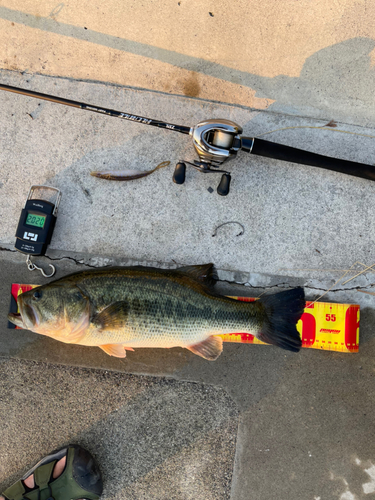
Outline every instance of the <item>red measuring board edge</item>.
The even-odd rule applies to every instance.
[[[9,310],[10,313],[18,313],[17,299],[20,287],[21,289],[22,287],[22,292],[25,292],[30,290],[34,288],[36,286],[34,285],[22,285],[14,283],[13,282],[11,289],[11,298]],[[9,321],[8,322],[8,328],[11,329],[21,329]]]

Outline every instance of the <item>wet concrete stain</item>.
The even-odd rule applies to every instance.
[[[190,72],[189,77],[188,79],[183,82],[183,88],[182,88],[184,95],[191,97],[198,97],[200,93],[200,85],[198,77],[198,74],[195,72]]]

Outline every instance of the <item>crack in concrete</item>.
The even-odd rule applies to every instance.
[[[14,252],[15,254],[16,250],[3,247],[0,247],[0,251],[3,251]]]
[[[290,283],[286,282],[266,286],[258,285],[253,286],[250,282],[238,283],[240,282],[224,280],[220,280],[219,283],[226,283],[229,285],[237,284],[249,287],[253,289],[270,290],[276,288],[284,288],[285,286],[290,287]],[[310,290],[315,290],[321,292],[346,292],[358,290],[366,290],[371,289],[374,284],[370,284],[369,286],[360,286],[349,288],[336,288],[328,290],[329,289],[315,287],[308,285],[304,285],[301,287]]]
[[[48,260],[53,261],[69,260],[73,261],[76,265],[83,265],[92,268],[96,268],[99,266],[95,266],[87,263],[83,260],[79,260],[72,257],[68,257],[68,256],[53,258],[47,255],[44,255]],[[106,266],[101,266],[104,267],[108,267]]]
[[[77,265],[84,265],[91,268],[98,268],[98,266],[92,265],[88,263],[81,259],[79,260],[69,256],[56,257],[56,258],[51,257],[45,254],[45,255],[41,256],[51,261],[71,260],[72,261]],[[17,250],[3,247],[0,247],[0,252],[3,251],[11,252],[13,253],[17,253]],[[100,266],[103,267],[110,267],[108,266]]]

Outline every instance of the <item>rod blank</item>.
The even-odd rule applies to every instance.
[[[31,97],[48,101],[73,107],[93,112],[104,114],[115,117],[131,121],[166,129],[176,131],[185,134],[190,134],[190,127],[166,123],[166,122],[155,120],[140,116],[110,109],[85,103],[50,95],[2,84],[0,84],[0,90],[3,90]]]

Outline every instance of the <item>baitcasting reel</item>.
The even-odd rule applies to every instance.
[[[184,183],[185,179],[186,163],[204,173],[214,172],[223,174],[217,190],[218,194],[224,196],[229,193],[230,182],[231,178],[230,173],[224,170],[214,170],[227,161],[234,158],[239,150],[265,157],[305,165],[313,166],[375,181],[375,166],[325,156],[257,138],[241,137],[242,127],[228,120],[222,119],[202,121],[192,128],[182,125],[178,125],[143,117],[98,106],[7,85],[0,83],[0,90],[12,92],[69,106],[118,118],[173,131],[192,136],[195,149],[200,159],[192,162],[186,162],[180,161],[177,165],[173,177],[173,181],[178,184]],[[146,174],[142,174],[132,178],[143,178]]]
[[[185,180],[186,163],[192,166],[201,172],[206,173],[221,173],[223,174],[217,190],[218,194],[225,197],[229,192],[231,177],[229,172],[222,170],[212,170],[216,169],[225,162],[234,158],[240,149],[244,149],[240,135],[242,132],[242,128],[234,122],[224,119],[211,119],[198,123],[195,127],[191,128],[189,133],[192,137],[194,147],[200,159],[192,162],[182,161],[177,163],[173,176],[173,181],[177,184],[183,184]],[[252,139],[250,139],[249,147],[248,151],[250,152],[252,147]]]

